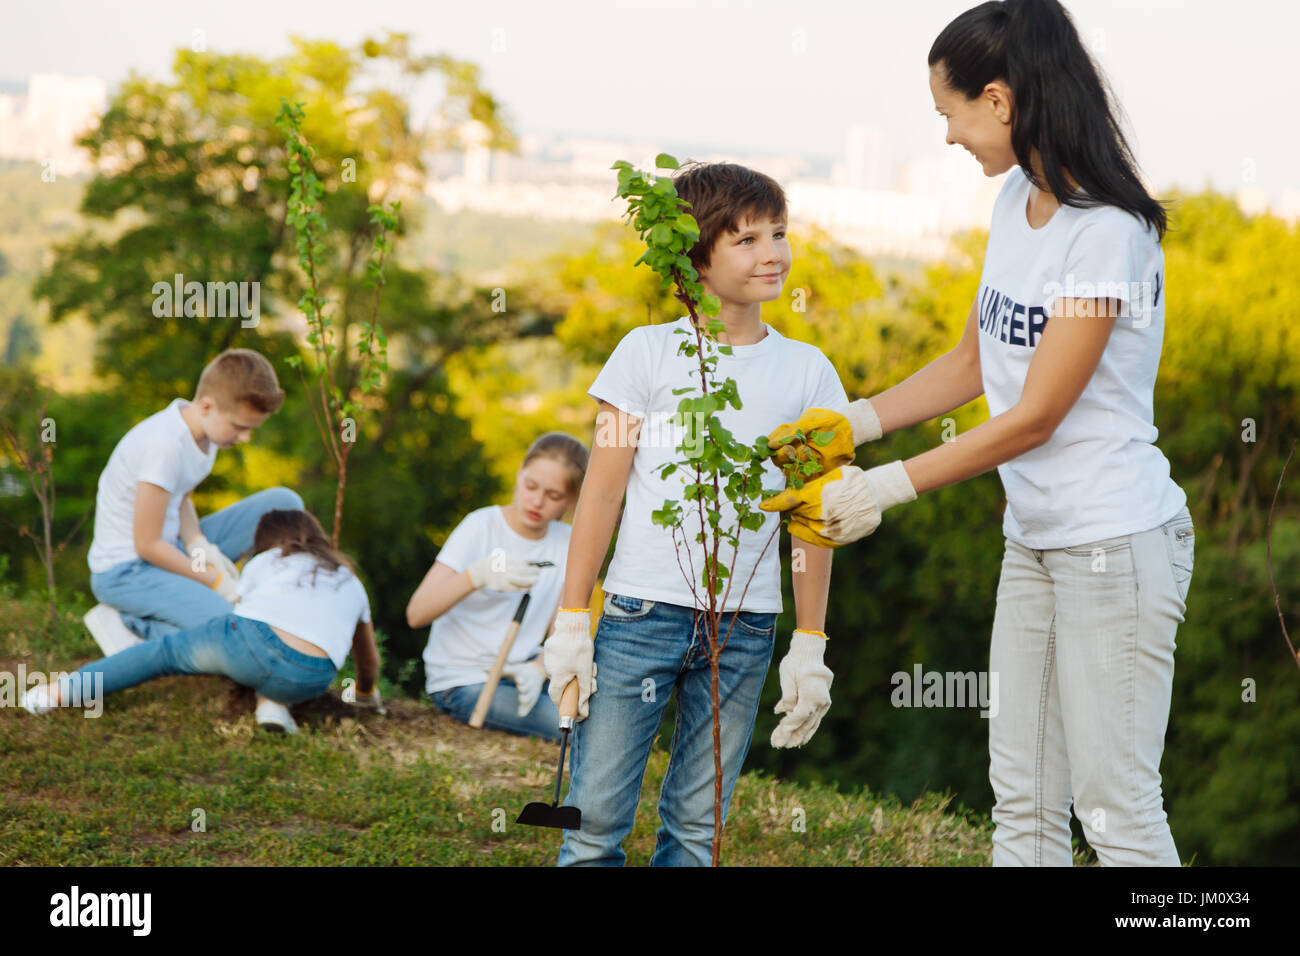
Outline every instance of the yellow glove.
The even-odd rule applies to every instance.
[[[799,461],[818,460],[826,472],[854,461],[856,445],[880,438],[882,433],[878,416],[867,399],[859,399],[840,411],[817,408],[807,409],[794,424],[782,424],[768,435],[769,446],[777,449],[773,456],[777,464],[782,466]],[[797,430],[806,435],[814,431],[833,431],[834,435],[828,444],[820,446],[813,442],[791,441]]]
[[[770,512],[792,511],[789,529],[792,536],[823,547],[834,547],[855,541],[872,533],[880,525],[882,512],[891,506],[916,499],[916,492],[900,460],[865,471],[848,464],[806,482],[801,489],[789,488],[761,502],[760,509]]]

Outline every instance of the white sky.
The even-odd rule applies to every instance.
[[[21,80],[35,72],[95,74],[116,82],[131,69],[157,77],[168,76],[176,47],[189,47],[193,29],[205,30],[207,49],[268,55],[284,52],[290,32],[352,44],[389,27],[412,34],[420,52],[445,52],[480,63],[487,87],[504,102],[517,129],[585,133],[734,150],[840,156],[849,123],[878,127],[887,135],[894,159],[931,158],[948,148],[928,90],[926,54],[939,29],[974,0],[478,0],[219,0],[29,0],[20,8],[10,0],[0,22],[0,77]],[[1068,8],[1120,97],[1140,164],[1156,187],[1213,185],[1229,192],[1253,184],[1275,198],[1286,188],[1300,189],[1300,125],[1297,121],[1300,4],[1277,0],[1244,0],[1231,4],[1199,0],[1066,0]],[[651,105],[663,89],[675,90],[675,103]],[[1250,184],[1242,172],[1252,167],[1257,180]],[[805,52],[794,52],[798,30]]]

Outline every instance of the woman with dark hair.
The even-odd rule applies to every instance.
[[[53,685],[34,686],[24,698],[24,708],[39,715],[65,703],[82,705],[159,676],[178,674],[221,674],[258,691],[257,722],[267,730],[294,733],[297,728],[286,706],[319,696],[330,686],[351,648],[357,659],[357,701],[361,706],[383,711],[376,684],[380,666],[367,596],[349,558],[331,546],[315,516],[300,510],[270,510],[262,516],[255,531],[253,553],[240,575],[238,599],[231,614],[211,619],[200,626],[141,643],[92,662]]]
[[[791,533],[814,543],[840,545],[874,532],[885,509],[997,467],[1006,493],[1005,543],[988,667],[998,677],[999,699],[990,705],[990,780],[995,794],[993,864],[1070,865],[1070,804],[1102,865],[1179,865],[1163,805],[1159,769],[1170,706],[1177,625],[1183,621],[1193,565],[1193,524],[1185,499],[1154,439],[1153,396],[1164,332],[1163,207],[1145,191],[1105,87],[1065,10],[1054,0],[1011,0],[982,4],[960,15],[942,31],[928,55],[935,108],[947,121],[947,142],[970,150],[989,177],[1010,171],[995,204],[980,286],[959,344],[900,384],[837,412],[817,408],[769,435],[780,460],[817,458],[828,471],[763,503],[766,510],[792,510]],[[851,464],[858,444],[954,410],[985,394],[990,420],[924,454],[861,471]],[[795,427],[838,432],[826,447],[789,440]]]

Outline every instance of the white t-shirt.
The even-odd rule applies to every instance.
[[[284,556],[278,546],[262,552],[249,559],[241,571],[238,589],[240,598],[232,613],[280,628],[326,651],[337,669],[342,667],[351,648],[358,623],[371,621],[369,602],[363,585],[345,565],[332,572],[318,564],[314,555],[300,552]]]
[[[530,601],[508,657],[508,662],[522,662],[534,657],[546,636],[548,625],[560,602],[571,527],[559,521],[551,521],[543,538],[535,540],[519,536],[507,523],[498,505],[475,509],[460,522],[438,553],[435,560],[461,573],[477,559],[492,555],[498,548],[505,556],[523,561],[552,561],[554,566],[540,569],[537,582],[529,592]],[[474,590],[433,622],[423,657],[426,673],[426,694],[453,687],[484,683],[525,592],[497,592],[485,587]]]
[[[161,538],[172,542],[179,534],[179,508],[182,500],[211,472],[218,450],[216,442],[209,442],[208,452],[201,451],[180,412],[189,402],[178,397],[167,407],[133,426],[115,447],[99,479],[93,537],[87,562],[92,573],[105,572],[118,564],[138,558],[134,545],[134,517],[137,483],[144,480],[170,492]]]
[[[658,467],[683,456],[676,450],[685,430],[669,421],[683,397],[699,396],[698,358],[676,354],[683,338],[695,339],[689,315],[671,323],[636,327],[620,341],[587,393],[643,420],[629,477],[615,551],[602,587],[607,592],[688,607],[705,606],[696,600],[681,569],[692,575],[696,591],[703,595],[704,544],[694,539],[699,532],[699,502],[682,500],[684,485],[694,481],[693,473],[680,468],[664,479]],[[842,409],[849,401],[834,367],[818,347],[784,337],[765,322],[766,336],[754,344],[733,347],[733,355],[719,354],[714,380],[735,379],[743,407],[737,410],[729,405],[715,414],[737,441],[750,443],[784,423],[793,423],[808,408]],[[732,586],[723,610],[779,613],[782,609],[780,543],[776,538],[762,552],[781,516],[765,512],[759,531],[739,530],[739,549],[733,562],[731,545],[723,541],[719,547],[719,560],[730,567]],[[662,509],[667,498],[681,501],[686,539],[652,522],[651,512]],[[770,458],[765,464],[764,488],[785,488],[785,477]],[[722,528],[736,528],[735,508],[720,490]],[[694,391],[675,396],[672,390],[694,385]],[[617,439],[613,433],[603,438],[598,422],[596,441]],[[747,581],[749,586],[742,606],[738,601]]]
[[[1031,183],[1018,167],[1008,175],[995,204],[977,302],[981,369],[990,416],[1000,415],[1019,401],[1028,369],[1047,321],[1090,321],[1089,317],[1050,316],[1056,298],[1114,298],[1125,302],[1097,368],[1076,403],[1047,442],[998,468],[1007,498],[1003,529],[1005,536],[1031,549],[1059,548],[1149,530],[1174,517],[1186,503],[1185,492],[1171,479],[1168,461],[1154,443],[1159,433],[1153,424],[1153,394],[1164,337],[1165,301],[1163,254],[1155,231],[1134,215],[1113,206],[1082,209],[1062,205],[1041,229],[1032,229],[1025,216]]]

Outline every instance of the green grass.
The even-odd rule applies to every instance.
[[[461,725],[421,700],[388,700],[389,715],[355,715],[337,691],[293,709],[301,733],[291,738],[259,732],[252,718],[252,692],[216,676],[163,678],[107,698],[100,718],[88,719],[78,710],[58,710],[40,719],[11,706],[0,709],[0,865],[554,865],[561,831],[515,825],[515,818],[526,802],[551,799],[557,745]],[[930,793],[909,806],[871,792],[841,793],[829,786],[797,786],[755,773],[745,773],[732,799],[722,853],[723,865],[989,865],[992,823],[947,811],[951,797]],[[37,604],[0,597],[0,671],[71,671],[97,654],[80,620],[85,603],[66,609],[52,627]],[[629,866],[648,863],[658,825],[656,801],[668,758],[661,740],[648,767],[634,831],[624,843]]]

